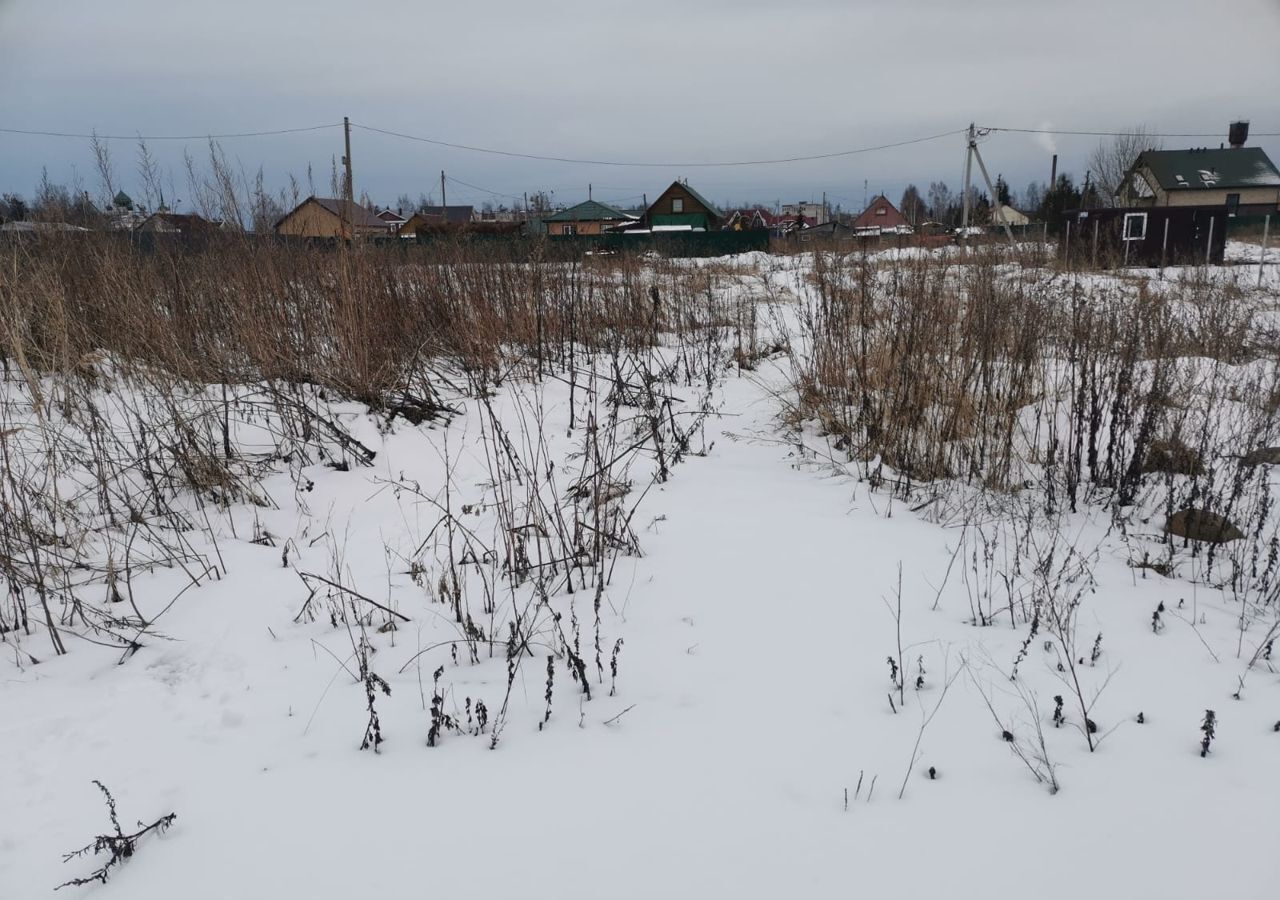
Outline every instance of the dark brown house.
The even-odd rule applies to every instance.
[[[641,227],[654,231],[705,231],[720,230],[725,220],[724,214],[708,200],[686,183],[675,181],[648,207],[641,219]]]
[[[427,206],[413,213],[399,228],[397,233],[402,237],[414,237],[420,230],[427,231],[446,229],[460,230],[471,225],[475,217],[473,205],[463,206]]]
[[[1106,268],[1129,265],[1152,267],[1176,265],[1222,264],[1224,256],[1229,207],[1224,206],[1186,206],[1113,208],[1070,211],[1065,214],[1059,240],[1059,256],[1077,266]]]

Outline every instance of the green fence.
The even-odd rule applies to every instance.
[[[672,258],[713,257],[769,250],[769,231],[764,229],[743,231],[673,232],[589,235],[560,235],[527,237],[502,235],[460,234],[443,237],[419,233],[419,244],[429,244],[439,240],[482,243],[498,245],[518,254],[523,250],[531,255],[540,250],[544,257],[574,259],[591,254],[653,253]]]

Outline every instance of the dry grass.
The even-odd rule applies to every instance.
[[[550,590],[554,574],[562,587],[601,585],[617,554],[636,550],[627,507],[612,503],[637,458],[654,459],[659,481],[690,449],[691,422],[676,416],[667,386],[678,382],[708,391],[735,354],[755,347],[754,318],[735,306],[724,287],[738,277],[732,266],[649,262],[626,256],[575,262],[513,256],[499,244],[326,247],[226,235],[195,247],[168,240],[142,246],[119,234],[49,235],[0,245],[0,430],[6,477],[0,489],[0,634],[6,641],[44,630],[60,654],[66,630],[133,653],[157,624],[131,603],[133,578],[158,566],[182,566],[194,586],[225,572],[211,520],[240,503],[271,505],[259,482],[267,470],[288,467],[302,496],[305,466],[321,462],[340,468],[369,464],[375,455],[335,415],[334,403],[357,400],[386,426],[399,417],[414,425],[451,416],[456,398],[476,399],[485,411],[494,485],[523,484],[529,493],[495,498],[506,544],[487,548],[503,565],[488,575],[487,596],[499,577],[520,585],[532,579],[524,533],[552,535],[535,548],[556,561],[537,570],[538,591]],[[548,469],[540,399],[528,398],[517,405],[531,433],[510,435],[487,401],[499,385],[567,381],[572,429],[588,428],[579,490],[568,511]],[[409,563],[443,568],[457,584],[455,528],[440,558]],[[459,606],[459,621],[471,622],[471,612]]]

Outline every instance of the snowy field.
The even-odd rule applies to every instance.
[[[803,306],[812,291],[811,259],[739,260],[742,295],[759,296],[761,352],[744,368],[708,351],[704,372],[627,380],[659,393],[611,405],[608,373],[503,382],[489,397],[443,392],[456,414],[418,424],[378,419],[357,403],[330,402],[331,415],[374,456],[369,466],[318,457],[268,458],[275,430],[248,415],[231,430],[238,447],[259,454],[254,490],[222,509],[189,497],[188,561],[108,583],[85,574],[84,601],[151,623],[125,651],[82,615],[60,629],[68,653],[54,654],[31,597],[32,622],[0,643],[0,899],[26,900],[94,871],[105,857],[62,858],[111,828],[97,779],[111,790],[125,834],[176,812],[168,831],[147,834],[106,883],[64,887],[58,894],[106,898],[595,897],[902,897],[1274,897],[1280,883],[1280,648],[1270,654],[1280,615],[1274,588],[1223,580],[1191,542],[1164,540],[1161,500],[1128,509],[1123,529],[1103,501],[1047,515],[1039,488],[983,493],[961,486],[904,498],[875,480],[815,425],[787,419],[798,354]],[[1256,268],[1226,266],[1206,277],[1241,282],[1266,329],[1280,300],[1280,265],[1255,290]],[[25,431],[6,432],[6,469],[49,452]],[[596,547],[590,559],[563,561],[565,535]],[[1085,291],[1160,274],[1089,275]],[[93,487],[63,471],[53,479],[60,497]],[[10,421],[23,421],[23,392],[9,384]],[[1259,490],[1280,488],[1280,469],[1262,467]],[[1215,710],[1215,734],[1203,755],[1205,710]],[[1042,601],[1069,610],[1056,627]],[[381,743],[368,738],[372,702]]]

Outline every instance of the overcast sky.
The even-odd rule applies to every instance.
[[[351,121],[446,141],[526,153],[587,159],[692,163],[813,155],[913,139],[978,123],[1005,127],[1116,130],[1138,123],[1168,132],[1211,132],[1220,138],[1165,140],[1165,146],[1217,145],[1232,118],[1251,118],[1254,131],[1280,132],[1280,0],[715,0],[387,2],[308,0],[0,0],[0,128],[109,134],[201,134],[279,129]],[[557,203],[582,200],[593,182],[596,198],[622,202],[656,194],[678,176],[720,202],[820,199],[860,209],[865,189],[897,199],[906,183],[962,182],[963,144],[959,135],[887,151],[813,162],[729,168],[628,168],[535,161],[454,150],[358,130],[352,135],[356,189],[386,205],[399,194],[439,193],[439,172],[502,195],[553,189]],[[342,153],[341,128],[294,135],[223,140],[223,148],[251,174],[261,165],[273,186],[312,167],[318,194],[328,194],[331,160]],[[99,185],[87,141],[0,133],[0,190],[31,194],[44,165],[54,180],[71,182],[73,166],[95,196]],[[1020,191],[1029,179],[1048,180],[1051,150],[1061,152],[1060,169],[1080,175],[1095,139],[1002,133],[982,145],[989,166]],[[184,198],[183,148],[205,153],[199,141],[151,143]],[[125,189],[137,182],[132,143],[112,144]],[[456,184],[449,188],[449,202],[511,201]],[[1251,138],[1279,161],[1280,138]]]

